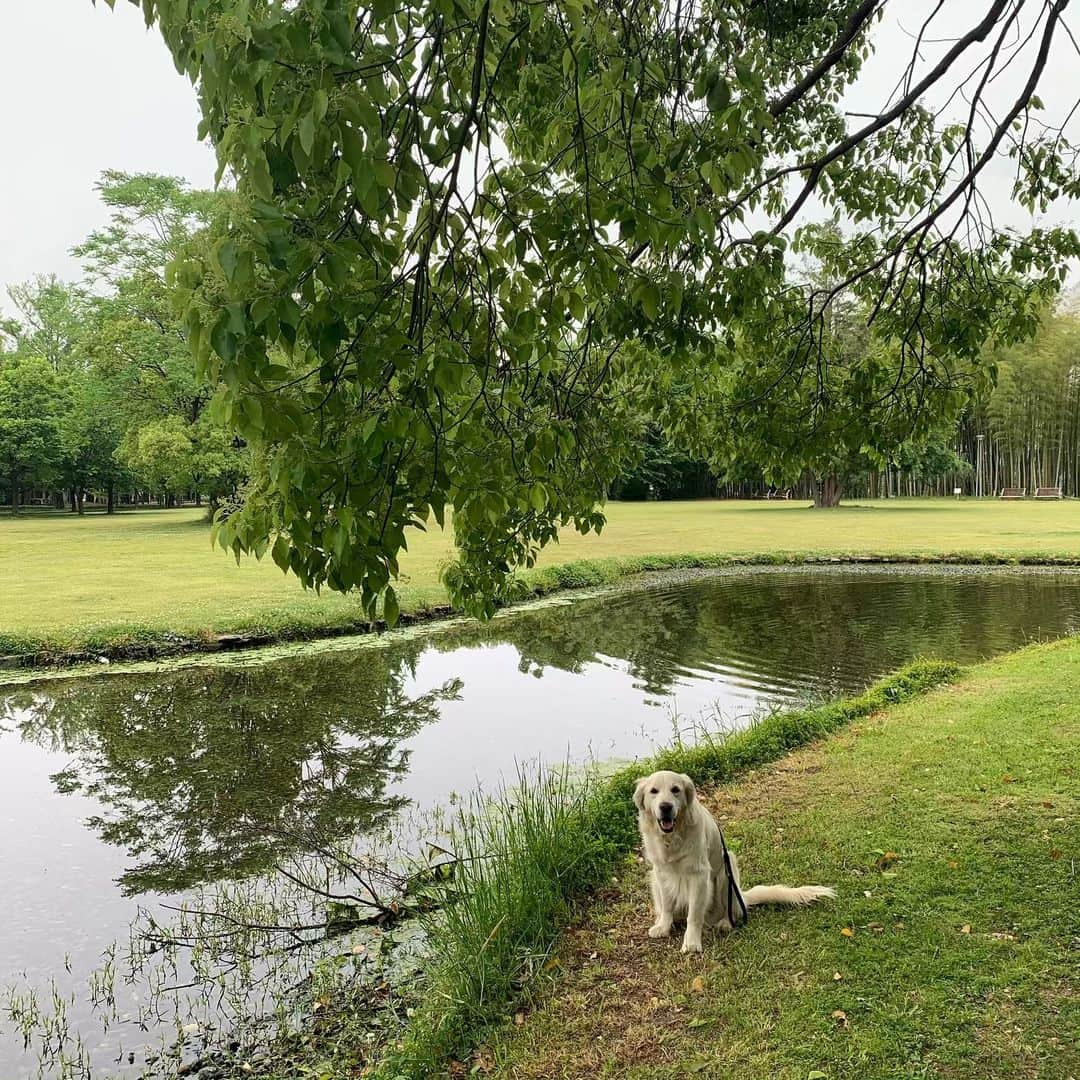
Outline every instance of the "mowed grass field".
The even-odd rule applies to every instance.
[[[1063,1080],[1080,1077],[1080,976],[1077,908],[1080,843],[1080,641],[1074,638],[1027,649],[972,668],[956,683],[873,715],[701,797],[721,822],[747,884],[828,882],[838,898],[804,910],[760,909],[727,938],[707,931],[703,956],[680,955],[680,934],[658,942],[645,936],[651,920],[644,868],[632,857],[547,962],[548,981],[475,1059],[484,1075],[510,1080],[683,1077],[789,1080]]]
[[[225,552],[211,547],[209,530],[199,510],[139,511],[105,515],[27,514],[18,518],[0,517],[0,637],[36,636],[59,642],[91,641],[125,629],[193,634],[289,625],[329,628],[359,616],[356,599],[333,594],[315,595],[281,573],[270,559],[236,562]],[[719,501],[608,504],[608,525],[601,534],[583,537],[571,531],[543,555],[541,566],[576,560],[693,553],[737,555],[878,554],[928,555],[950,553],[1080,558],[1080,504],[1071,501],[1047,503],[956,502],[943,499],[861,503],[826,511],[809,509],[806,503]],[[399,591],[403,611],[414,611],[446,602],[439,571],[453,555],[452,535],[438,531],[414,534],[402,563],[404,578]]]

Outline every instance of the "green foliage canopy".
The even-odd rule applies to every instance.
[[[156,22],[179,68],[198,84],[203,127],[239,188],[229,221],[213,245],[173,265],[187,333],[204,371],[223,386],[219,414],[256,448],[257,469],[243,510],[220,524],[219,539],[236,551],[266,552],[310,585],[359,590],[369,611],[385,591],[388,615],[397,608],[390,585],[408,532],[452,505],[462,564],[448,582],[474,612],[485,613],[514,565],[528,564],[563,524],[600,528],[597,503],[626,459],[637,418],[671,405],[671,386],[686,386],[684,413],[663,423],[689,446],[710,428],[697,403],[743,349],[765,366],[814,365],[833,291],[790,289],[788,251],[794,245],[816,255],[817,234],[801,227],[809,204],[858,227],[834,258],[838,290],[854,294],[929,391],[935,375],[923,356],[978,357],[987,338],[1006,341],[1030,332],[1044,294],[1056,288],[1078,243],[1067,229],[1008,235],[979,218],[978,180],[999,153],[1015,156],[1016,199],[1034,208],[1080,190],[1061,134],[1031,121],[1040,80],[1068,0],[982,3],[959,35],[926,62],[917,44],[897,93],[872,117],[849,117],[842,97],[866,59],[884,0],[767,3],[710,0],[696,5],[497,0],[295,0],[141,0],[148,22]],[[976,120],[995,75],[1010,66],[1021,88],[984,130]],[[962,83],[972,105],[968,122],[952,123],[934,107]],[[918,40],[933,38],[937,4]]]
[[[13,358],[45,362],[54,378],[44,378],[37,416],[19,412],[27,407],[24,382],[34,365],[10,376],[0,387],[0,411],[49,434],[47,438],[14,439],[19,459],[0,473],[0,483],[17,502],[19,484],[64,487],[72,493],[72,508],[80,510],[83,490],[113,490],[126,479],[166,495],[194,489],[215,499],[235,488],[245,475],[244,454],[233,436],[211,420],[207,406],[214,390],[198,372],[182,326],[173,309],[165,267],[183,252],[197,247],[211,222],[229,201],[229,194],[192,190],[181,180],[166,176],[108,171],[97,187],[109,214],[107,223],[73,250],[87,271],[86,283],[74,284],[43,276],[7,290],[20,316],[5,322],[1,332],[11,342]],[[174,455],[179,447],[187,455],[181,464]]]
[[[90,303],[83,336],[86,355],[104,375],[114,380],[119,400],[133,420],[146,422],[174,414],[193,424],[208,404],[212,390],[197,373],[182,327],[174,313],[166,280],[166,266],[192,245],[220,211],[229,196],[189,189],[183,181],[172,177],[111,171],[104,173],[97,190],[109,212],[109,221],[74,249],[74,254],[81,259],[91,282],[100,290]]]

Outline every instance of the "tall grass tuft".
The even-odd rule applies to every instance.
[[[429,1076],[437,1064],[467,1053],[479,1031],[503,1015],[506,1007],[546,962],[558,928],[567,922],[573,901],[593,891],[608,873],[619,848],[595,828],[598,801],[606,791],[565,768],[548,772],[538,767],[519,771],[516,784],[494,799],[474,798],[461,809],[451,829],[455,871],[444,887],[443,905],[429,927],[431,963],[424,1004],[415,1016],[401,1049],[383,1075]]]

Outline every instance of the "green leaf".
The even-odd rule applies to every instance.
[[[306,154],[310,156],[314,145],[315,127],[315,121],[312,114],[308,113],[301,118],[298,127],[298,133],[301,146]]]
[[[328,16],[330,30],[335,42],[339,45],[343,52],[347,52],[352,47],[353,23],[344,11],[331,11]]]
[[[392,628],[397,624],[399,616],[399,609],[398,600],[395,592],[392,586],[387,586],[384,597],[383,613],[385,621],[388,627]]]
[[[212,328],[210,338],[211,346],[220,357],[228,363],[236,357],[238,343],[236,335],[229,329],[229,321],[227,313],[223,313]]]
[[[261,326],[273,312],[276,306],[275,298],[263,296],[254,300],[251,306],[251,316],[253,324],[257,327]]]
[[[392,163],[386,160],[379,160],[374,162],[373,168],[375,181],[383,188],[390,189],[394,187],[397,175],[396,171]]]
[[[350,170],[355,184],[362,175],[370,176],[370,166],[366,160],[363,137],[351,125],[343,124],[339,130],[339,137],[343,156]]]
[[[707,95],[707,106],[712,113],[717,113],[722,111],[727,107],[731,100],[730,88],[727,82],[721,78],[712,86]]]
[[[230,239],[226,239],[217,247],[217,261],[226,279],[231,282],[235,277],[238,260],[238,253],[235,243]]]
[[[643,283],[638,292],[638,299],[645,315],[651,321],[655,321],[658,315],[660,300],[660,294],[659,289],[652,281]]]

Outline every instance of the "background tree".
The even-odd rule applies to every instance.
[[[110,213],[108,224],[75,249],[89,275],[85,287],[42,277],[9,290],[20,314],[6,329],[16,355],[43,358],[54,371],[59,443],[48,475],[58,507],[67,499],[72,510],[82,513],[84,492],[104,494],[107,510],[113,511],[118,483],[148,486],[164,497],[193,494],[198,504],[205,492],[214,504],[246,476],[246,456],[242,444],[210,417],[207,407],[215,390],[198,373],[181,324],[172,308],[165,267],[200,236],[228,200],[228,195],[190,190],[182,180],[156,175],[107,172],[97,188]],[[174,457],[180,448],[190,456],[182,466]],[[127,466],[144,462],[145,474]],[[139,450],[142,429],[148,430]]]
[[[1076,465],[1078,452],[1077,421],[1080,411],[1080,321],[1074,316],[1060,315],[1047,317],[1034,340],[1003,352],[997,364],[997,383],[985,402],[985,428],[991,439],[986,451],[999,459],[999,467],[1009,478],[1000,485],[1025,487],[1033,491],[1040,486],[1068,486],[1076,493]]]
[[[806,470],[812,478],[815,508],[838,507],[843,491],[869,472],[904,460],[912,469],[930,464],[929,449],[951,436],[964,405],[988,375],[976,358],[922,351],[915,365],[901,344],[873,327],[863,302],[857,296],[837,294],[823,319],[812,369],[795,362],[789,352],[771,356],[749,353],[717,379],[713,407],[714,458],[725,464],[740,460],[758,463],[768,480],[780,486],[792,486]],[[822,258],[807,275],[806,291],[835,292],[836,266],[844,261],[845,242],[834,225],[813,229],[813,248]]]
[[[22,328],[15,318],[0,318],[0,354],[14,351],[17,346],[18,338]]]
[[[104,174],[98,189],[110,213],[109,224],[75,249],[95,285],[107,291],[93,302],[85,336],[87,350],[102,378],[112,385],[125,413],[122,461],[166,501],[192,486],[197,504],[206,492],[213,502],[236,486],[246,471],[246,459],[234,440],[207,414],[214,387],[197,373],[183,327],[173,310],[166,267],[198,239],[228,202],[228,194],[193,190],[178,178],[111,171]]]
[[[97,190],[110,212],[110,222],[73,250],[83,263],[90,281],[103,293],[94,299],[84,338],[88,353],[115,382],[134,423],[174,415],[195,424],[212,397],[213,387],[197,374],[182,326],[172,307],[165,269],[217,214],[228,196],[190,189],[183,180],[152,174],[129,174],[110,170],[104,174]]]
[[[0,359],[0,467],[7,482],[12,513],[19,513],[21,491],[25,485],[49,479],[61,463],[60,422],[64,403],[62,390],[52,366],[45,360],[35,357],[8,356]]]
[[[16,342],[16,351],[23,355],[36,356],[46,360],[56,372],[64,371],[76,359],[89,299],[82,289],[60,280],[54,275],[39,276],[29,282],[10,286],[7,293],[22,318],[12,321],[11,326]]]
[[[717,493],[716,476],[705,460],[692,457],[674,446],[657,424],[648,424],[640,440],[640,459],[615,480],[609,493],[612,498],[625,500],[694,498]]]
[[[88,490],[103,489],[106,494],[106,511],[114,513],[116,487],[126,476],[125,469],[117,454],[124,430],[123,402],[113,381],[92,366],[70,373],[66,380],[66,399],[58,423],[60,450],[59,472],[70,495],[71,510],[82,514],[84,493]]]
[[[121,458],[133,472],[137,473],[160,498],[162,506],[169,505],[173,497],[189,487],[192,481],[193,447],[186,426],[179,417],[171,416],[130,429],[120,450]]]
[[[201,493],[206,492],[212,512],[216,509],[223,497],[236,491],[246,480],[249,468],[249,458],[245,449],[234,436],[204,412],[195,423],[188,426],[187,432],[191,445],[190,474],[197,506],[201,504]]]

